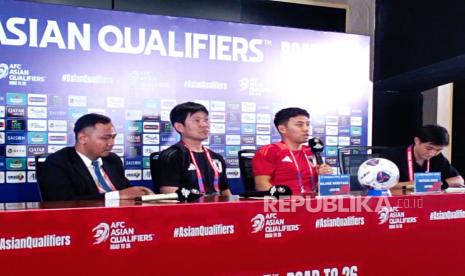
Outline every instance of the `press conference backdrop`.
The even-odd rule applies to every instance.
[[[255,148],[281,140],[272,122],[275,111],[285,107],[296,106],[309,110],[311,114],[312,134],[325,140],[326,148],[323,154],[329,164],[336,167],[337,146],[367,145],[370,135],[371,83],[369,79],[369,38],[364,36],[297,29],[132,13],[0,0],[0,134],[0,183],[32,183],[36,181],[33,155],[52,153],[65,146],[74,144],[73,126],[76,119],[84,114],[92,112],[105,114],[111,117],[119,134],[113,151],[123,159],[126,175],[134,184],[150,186],[149,154],[164,149],[178,141],[179,137],[173,130],[169,120],[169,112],[175,104],[190,100],[204,104],[210,112],[211,134],[205,145],[224,156],[227,163],[227,174],[235,191],[241,190],[237,153],[240,149]]]

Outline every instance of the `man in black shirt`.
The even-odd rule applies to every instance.
[[[400,148],[392,151],[386,157],[392,161],[398,166],[400,174],[399,182],[399,186],[404,186],[413,182],[414,173],[419,172],[440,172],[443,184],[442,187],[444,189],[448,187],[459,187],[464,185],[464,180],[457,170],[451,165],[447,159],[441,152],[449,143],[449,134],[445,128],[437,125],[426,125],[418,130],[414,139],[414,143],[406,148]]]
[[[192,102],[185,102],[174,107],[170,114],[170,119],[172,124],[175,129],[181,136],[181,141],[165,150],[161,152],[158,161],[160,172],[157,179],[159,184],[161,193],[171,193],[180,188],[197,189],[207,194],[213,194],[219,192],[223,195],[231,195],[226,176],[226,164],[223,158],[218,154],[206,148],[202,145],[202,141],[206,140],[209,135],[210,126],[207,109],[203,105]]]

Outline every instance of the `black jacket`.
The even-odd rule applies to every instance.
[[[45,162],[40,170],[38,182],[41,190],[43,201],[85,200],[86,199],[104,199],[104,193],[100,194],[94,181],[88,169],[85,165],[81,158],[77,153],[74,147],[66,147],[48,156]],[[102,158],[103,162],[103,168],[106,173],[117,190],[125,189],[130,186],[129,181],[125,176],[121,159],[116,154],[112,153],[108,156]]]

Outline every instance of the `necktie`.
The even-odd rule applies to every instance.
[[[105,180],[100,170],[99,162],[97,160],[93,160],[95,161],[92,161],[92,165],[94,168],[95,174],[96,174],[99,186],[105,190],[105,192],[108,192],[113,191]]]

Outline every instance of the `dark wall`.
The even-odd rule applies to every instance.
[[[373,121],[372,144],[380,146],[399,146],[411,144],[415,134],[415,130],[422,125],[422,114],[423,98],[421,93],[389,91],[379,91],[375,93],[373,100]]]
[[[453,128],[452,141],[453,145],[452,150],[452,160],[455,167],[465,176],[465,110],[464,106],[465,100],[465,81],[461,80],[454,83],[454,90],[453,113]]]
[[[198,18],[255,24],[302,28],[328,31],[345,32],[345,9],[330,8],[306,5],[287,3],[265,0],[151,0],[64,0],[27,0],[30,2],[35,2],[59,4],[124,11],[174,16]]]
[[[376,0],[375,62],[374,79],[376,81],[397,75],[461,55],[465,53],[465,8],[463,0],[449,0],[435,1],[413,0]]]
[[[374,125],[373,140],[375,144],[382,144],[388,142],[393,144],[411,140],[415,127],[422,125],[422,112],[421,108],[422,98],[421,91],[451,82],[455,82],[454,88],[452,138],[452,162],[464,175],[465,171],[465,110],[463,106],[465,102],[465,27],[465,6],[463,1],[459,0],[427,1],[419,0],[376,0],[376,17],[374,73],[375,88],[374,95]]]

